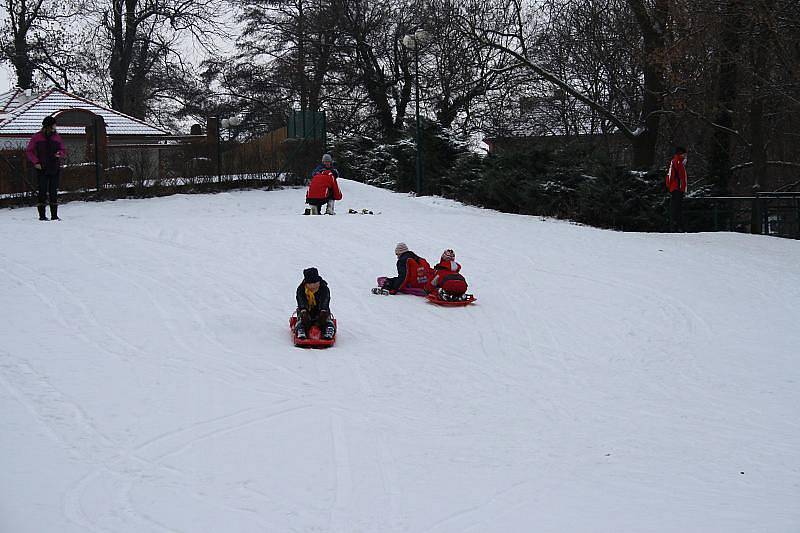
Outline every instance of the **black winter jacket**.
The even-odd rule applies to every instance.
[[[318,316],[320,311],[330,311],[330,291],[326,281],[321,280],[319,289],[315,294],[315,305],[313,308],[309,306],[305,291],[304,283],[301,282],[296,291],[296,298],[298,310],[307,310],[310,316],[314,317]]]
[[[408,251],[398,256],[397,265],[398,276],[393,278],[388,278],[385,283],[384,288],[391,290],[396,290],[401,286],[407,275],[407,260],[411,258],[417,261],[421,258],[411,251]]]

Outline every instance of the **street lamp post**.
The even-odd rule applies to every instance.
[[[222,146],[222,130],[227,128],[230,132],[230,127],[235,127],[241,124],[241,119],[237,115],[230,118],[224,118],[219,123],[217,138],[217,168],[218,180],[222,182],[222,167],[221,163],[222,157],[221,158]]]
[[[416,192],[418,196],[423,195],[423,184],[424,172],[422,162],[422,153],[420,139],[421,122],[420,121],[420,95],[419,72],[419,48],[430,41],[430,34],[424,30],[420,29],[413,34],[408,34],[404,36],[402,42],[405,47],[414,52],[415,64],[415,89],[416,131],[415,139],[416,157]]]

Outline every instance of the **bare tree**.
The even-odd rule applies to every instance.
[[[338,4],[342,19],[341,35],[344,41],[353,52],[345,59],[343,64],[348,81],[362,87],[370,105],[370,119],[376,123],[380,132],[387,138],[395,138],[403,127],[407,107],[410,101],[413,78],[411,53],[401,45],[403,35],[423,25],[415,17],[410,5],[402,0],[384,3],[377,3],[364,0],[339,0]]]
[[[425,50],[423,76],[425,98],[431,101],[437,120],[442,127],[448,128],[461,116],[466,122],[472,104],[479,98],[491,92],[501,74],[493,67],[498,61],[497,52],[489,49],[476,47],[465,32],[460,22],[460,3],[453,0],[432,0],[425,9],[424,24],[433,39]]]
[[[509,57],[511,62],[506,68],[520,68],[525,69],[587,107],[610,124],[630,141],[633,148],[634,166],[649,167],[654,162],[665,88],[663,64],[664,51],[668,34],[668,0],[655,0],[651,5],[642,0],[607,0],[605,9],[623,16],[630,12],[638,30],[638,42],[641,77],[637,89],[636,117],[626,116],[584,90],[574,77],[560,74],[537,51],[544,43],[546,17],[541,10],[530,9],[520,0],[505,0],[501,3],[484,6],[478,2],[468,4],[463,20],[473,37],[484,46],[500,50]],[[560,17],[574,3],[558,3]],[[578,6],[592,4],[596,0],[583,0]]]
[[[324,83],[328,80],[329,65],[339,42],[338,15],[335,4],[328,1],[292,0],[243,0],[238,4],[246,24],[236,60],[254,65],[269,65],[270,70],[274,72],[273,82],[281,85],[302,110],[315,110],[320,109]]]
[[[794,155],[800,146],[790,133],[800,125],[800,77],[798,73],[800,30],[797,21],[800,9],[796,2],[773,0],[750,2],[739,0],[709,0],[689,11],[696,19],[692,23],[703,37],[680,52],[681,58],[694,58],[696,69],[705,71],[700,80],[693,80],[687,71],[680,74],[681,85],[685,88],[684,114],[695,119],[709,132],[710,146],[709,170],[716,192],[728,194],[735,175],[745,169],[752,169],[750,185],[759,185],[768,181],[773,168],[800,166]]]
[[[214,38],[222,34],[221,3],[217,0],[99,0],[87,8],[87,15],[93,18],[94,24],[87,34],[88,45],[86,49],[87,63],[99,69],[95,78],[108,78],[111,107],[120,111],[141,118],[148,114],[152,102],[173,86],[174,79],[184,77],[192,64],[186,57],[191,42],[208,52],[215,51]]]
[[[63,30],[62,25],[76,14],[75,7],[68,3],[60,3],[53,0],[2,0],[7,15],[0,34],[0,60],[8,60],[14,68],[17,80],[17,86],[23,89],[33,88],[34,76],[37,72],[59,86],[68,87],[70,78],[69,71],[73,68],[75,47]]]

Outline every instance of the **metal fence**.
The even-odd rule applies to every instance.
[[[800,239],[800,192],[760,192],[750,196],[687,197],[684,213],[686,229],[690,231],[733,231]]]
[[[131,196],[158,196],[182,192],[201,192],[242,187],[273,187],[279,184],[301,183],[321,155],[325,143],[314,139],[288,139],[285,127],[258,138],[242,143],[216,136],[198,135],[161,137],[147,142],[120,144],[110,143],[97,150],[72,150],[67,164],[62,168],[59,189],[65,200],[74,198],[95,199]],[[29,205],[35,202],[37,182],[35,170],[26,158],[23,150],[1,150],[0,155],[0,206]]]

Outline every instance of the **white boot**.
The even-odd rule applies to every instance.
[[[334,209],[334,205],[335,201],[333,200],[328,200],[327,203],[326,210],[326,214],[331,215],[335,215]]]

